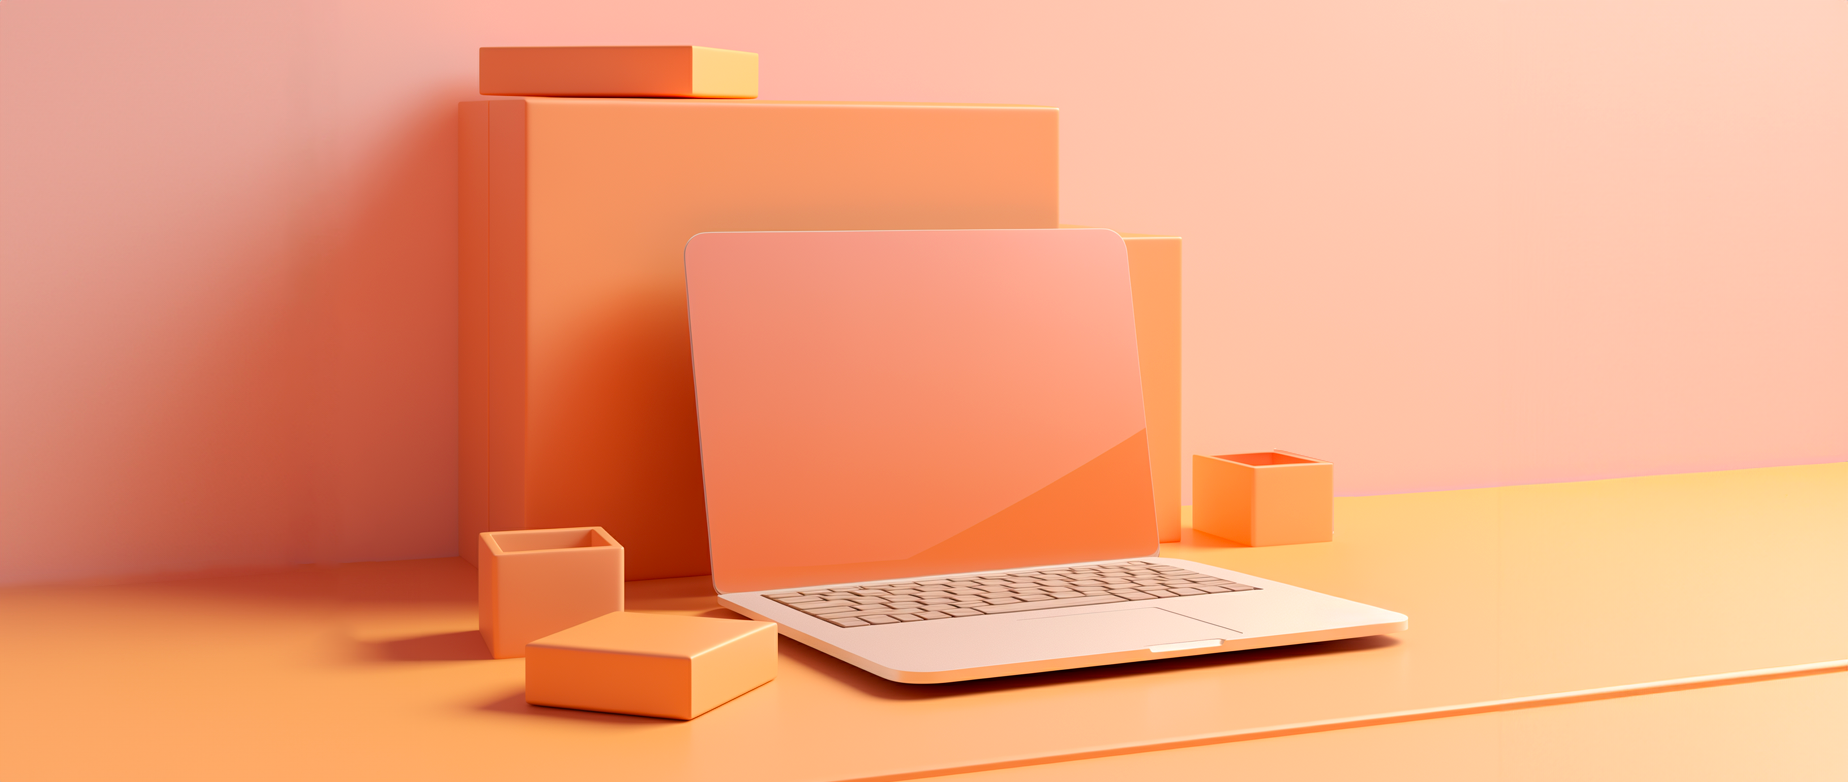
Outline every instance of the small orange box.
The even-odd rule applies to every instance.
[[[1194,529],[1248,546],[1265,546],[1332,541],[1333,469],[1332,463],[1282,451],[1213,456],[1194,455],[1193,517]]]
[[[494,658],[522,657],[527,643],[624,607],[624,549],[601,527],[579,527],[481,533],[478,541],[479,628]]]
[[[482,47],[479,56],[479,86],[482,95],[578,97],[712,98],[746,99],[758,96],[758,55],[754,53],[695,46],[567,46],[559,47]]]
[[[777,624],[770,622],[657,614],[617,612],[605,615],[529,643],[526,654],[526,697],[529,704],[688,720],[700,715],[774,679],[777,665]]]

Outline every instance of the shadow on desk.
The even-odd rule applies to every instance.
[[[654,725],[669,726],[686,724],[680,720],[638,716],[531,705],[526,702],[524,691],[518,691],[484,705],[480,709],[487,711],[528,716],[535,716],[570,721],[615,725]]]
[[[373,642],[359,642],[369,658],[382,661],[403,662],[487,660],[493,659],[479,631],[471,630]]]
[[[1139,676],[1165,672],[1237,666],[1279,659],[1334,655],[1397,646],[1401,640],[1390,636],[1367,637],[1143,662],[1136,662],[941,684],[906,684],[887,680],[786,637],[779,639],[780,663],[801,665],[855,688],[866,695],[895,701],[926,700],[1001,691],[1055,686],[1067,683]]]

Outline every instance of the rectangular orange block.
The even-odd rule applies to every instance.
[[[1057,227],[1057,109],[1005,106],[790,103],[743,101],[523,98],[462,105],[461,347],[462,551],[470,557],[483,530],[600,525],[624,543],[632,580],[709,573],[685,303],[683,249],[690,236],[707,231],[1048,228]]]
[[[1182,464],[1181,441],[1181,352],[1182,324],[1181,313],[1181,237],[1120,233],[1128,250],[1151,465],[1159,538],[1162,543],[1181,540],[1181,482]]]
[[[1176,542],[1181,539],[1182,475],[1181,431],[1182,239],[1177,236],[1125,233],[1119,231],[1128,252],[1151,469],[1160,542]],[[1064,225],[1067,229],[1085,226]]]
[[[563,46],[559,47],[482,47],[479,54],[479,82],[482,95],[689,98],[755,98],[758,93],[758,55],[754,53],[695,46]]]
[[[1333,537],[1333,465],[1328,462],[1282,451],[1194,457],[1193,529],[1248,546],[1268,546],[1331,541]]]
[[[529,704],[688,720],[700,715],[776,678],[778,629],[774,622],[620,612],[608,614],[532,642],[526,650],[526,699]]]
[[[613,611],[624,610],[624,549],[605,530],[595,527],[489,532],[479,534],[478,611],[480,632],[495,658],[520,657],[530,641]]]

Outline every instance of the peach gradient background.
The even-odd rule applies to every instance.
[[[764,98],[1034,103],[1063,107],[1063,221],[1187,236],[1185,449],[1208,454],[1286,448],[1337,462],[1340,494],[1356,495],[1848,460],[1848,66],[1848,5],[1834,0],[1396,0],[1073,3],[690,2],[349,0],[245,2],[7,0],[0,4],[0,560],[0,582],[16,583],[299,562],[451,556],[456,509],[455,102],[474,97],[475,48],[483,45],[686,42],[762,53]]]

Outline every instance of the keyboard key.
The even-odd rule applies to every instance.
[[[895,624],[900,621],[888,616],[882,615],[866,616],[863,621],[872,624]]]
[[[1200,590],[1188,587],[1179,587],[1172,590],[1176,595],[1185,596],[1208,594]]]
[[[961,617],[982,615],[982,612],[969,608],[951,608],[946,609],[942,612],[952,617]]]
[[[815,609],[855,605],[847,600],[827,600],[825,601],[804,603],[793,606],[805,611],[814,611]]]
[[[1258,587],[1239,584],[1232,584],[1227,587],[1232,591],[1237,592],[1258,590]]]
[[[1224,593],[1233,591],[1226,586],[1212,585],[1198,585],[1195,588],[1208,593]]]
[[[917,614],[918,618],[926,620],[933,620],[937,619],[950,618],[951,614],[937,611],[930,611]]]
[[[986,601],[987,606],[992,606],[1014,604],[1023,602],[1013,597],[998,597]]]
[[[1047,601],[1055,599],[1051,596],[1046,594],[1024,594],[1019,596],[1021,600],[1030,602]]]
[[[838,626],[845,627],[850,627],[865,626],[870,623],[866,620],[849,617],[843,617],[826,620]]]
[[[1173,592],[1161,589],[1152,588],[1148,588],[1141,591],[1154,597],[1161,598],[1177,596]]]
[[[1138,591],[1132,591],[1127,590],[1111,593],[1117,596],[1129,600],[1142,600],[1155,599],[1155,596]]]
[[[893,618],[903,622],[911,622],[922,621],[917,614],[909,613],[898,613],[889,615]]]
[[[1008,605],[992,605],[976,609],[986,614],[1008,613],[1018,611],[1037,610],[1073,606],[1093,605],[1118,602],[1124,602],[1124,599],[1113,595],[1101,595],[1088,597],[1020,603]]]

